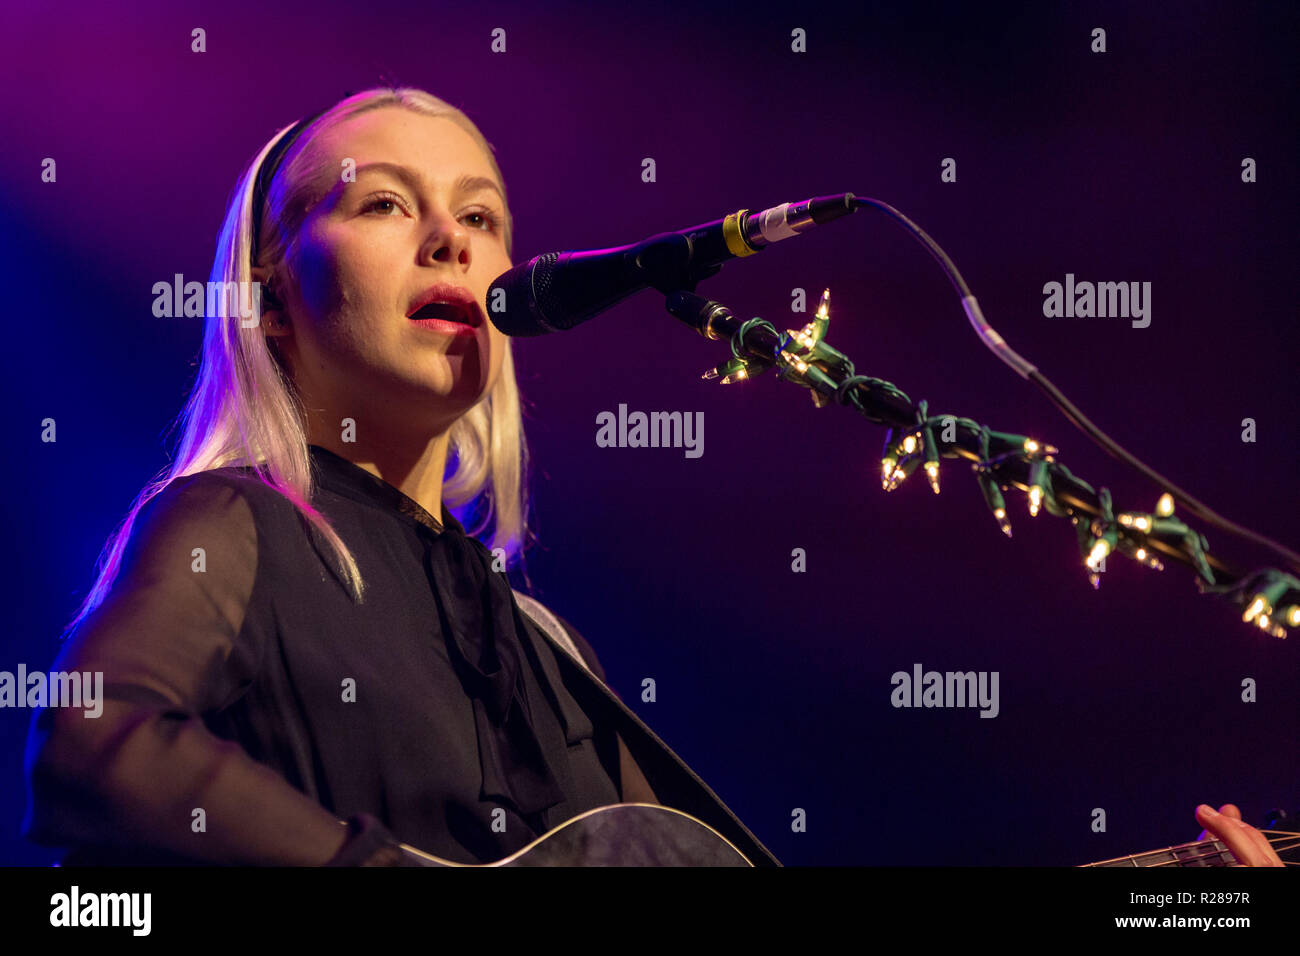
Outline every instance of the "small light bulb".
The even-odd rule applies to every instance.
[[[1043,489],[1037,485],[1033,485],[1029,491],[1029,511],[1031,516],[1036,516],[1039,510],[1043,494]]]
[[[1031,454],[1036,453],[1039,449],[1039,445],[1036,441],[1029,439],[1024,442],[1024,450]]]
[[[925,468],[931,486],[935,494],[940,494],[940,489],[938,479],[939,466],[937,462],[927,462]]]
[[[909,435],[904,439],[903,446],[903,451],[907,454],[912,454],[916,448],[916,441],[915,436]]]
[[[1249,622],[1266,609],[1266,602],[1263,597],[1257,595],[1252,602],[1247,608],[1243,614],[1242,621]]]
[[[1293,606],[1288,610],[1286,619],[1289,625],[1294,626],[1300,626],[1300,606]]]
[[[1174,510],[1174,501],[1171,495],[1167,492],[1162,494],[1157,503],[1155,511],[1160,517],[1167,517],[1173,514]]]

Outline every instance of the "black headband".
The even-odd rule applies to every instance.
[[[303,131],[326,112],[328,108],[301,120],[274,145],[263,161],[257,175],[253,194],[252,221],[253,226],[252,241],[252,265],[256,265],[260,254],[260,235],[265,205],[271,182],[285,155]]]

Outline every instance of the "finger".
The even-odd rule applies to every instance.
[[[1246,866],[1272,865],[1271,861],[1247,831],[1248,827],[1239,820],[1218,812],[1206,805],[1199,805],[1196,812],[1198,820],[1210,832],[1225,843],[1239,863]]]
[[[1239,808],[1234,805],[1229,803],[1224,805],[1219,808],[1219,813],[1223,816],[1237,820],[1242,820]],[[1203,841],[1216,839],[1215,835],[1207,831],[1203,830],[1197,841]]]
[[[1243,821],[1238,807],[1229,803],[1220,807],[1219,811],[1222,816],[1234,820],[1241,829],[1251,841],[1258,851],[1257,862],[1251,865],[1280,866],[1285,866],[1266,836],[1259,830],[1247,824]]]
[[[1196,810],[1195,815],[1198,823],[1201,823],[1204,828],[1197,838],[1197,842],[1209,841],[1219,839],[1218,833],[1208,827],[1208,823],[1209,817],[1204,812],[1212,809],[1206,805],[1200,805]]]
[[[1243,832],[1254,841],[1259,854],[1260,863],[1255,865],[1280,867],[1285,865],[1266,836],[1256,828],[1243,822],[1239,824]]]

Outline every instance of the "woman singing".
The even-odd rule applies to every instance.
[[[143,491],[103,553],[96,582],[71,625],[55,669],[104,673],[102,717],[53,706],[35,715],[27,751],[31,798],[25,833],[40,844],[69,848],[67,863],[419,864],[399,843],[462,864],[500,860],[583,811],[627,801],[669,805],[706,821],[758,866],[777,862],[706,785],[605,687],[598,657],[570,625],[510,586],[504,569],[525,542],[525,448],[510,343],[485,317],[488,287],[511,266],[511,218],[503,178],[487,141],[464,113],[420,90],[379,88],[355,94],[282,132],[258,153],[235,188],[220,235],[210,280],[263,290],[251,319],[208,311],[200,363],[173,464]],[[1244,862],[1270,862],[1251,834],[1223,819],[1219,834]],[[474,504],[478,524],[469,532],[449,513],[447,504]],[[491,520],[490,546],[476,539]]]
[[[586,809],[625,802],[669,803],[716,826],[754,862],[776,862],[704,784],[603,686],[603,669],[583,638],[538,603],[512,590],[503,569],[525,538],[525,447],[509,340],[485,319],[486,290],[511,264],[511,225],[503,178],[486,140],[464,113],[418,89],[375,89],[351,96],[273,139],[243,174],[224,220],[211,280],[263,284],[260,322],[208,314],[201,361],[174,463],[139,499],[102,558],[99,577],[74,622],[56,668],[104,673],[103,716],[49,707],[34,719],[28,754],[31,803],[25,831],[37,843],[73,848],[67,862],[282,864],[405,862],[395,839],[450,861],[497,861]],[[443,501],[479,503],[483,522],[493,519],[491,549],[470,536]]]

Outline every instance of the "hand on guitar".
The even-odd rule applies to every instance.
[[[1224,804],[1217,812],[1207,805],[1198,806],[1195,817],[1205,828],[1198,840],[1220,839],[1243,866],[1281,866],[1285,865],[1267,839],[1255,828],[1243,822],[1238,808],[1231,804]]]

